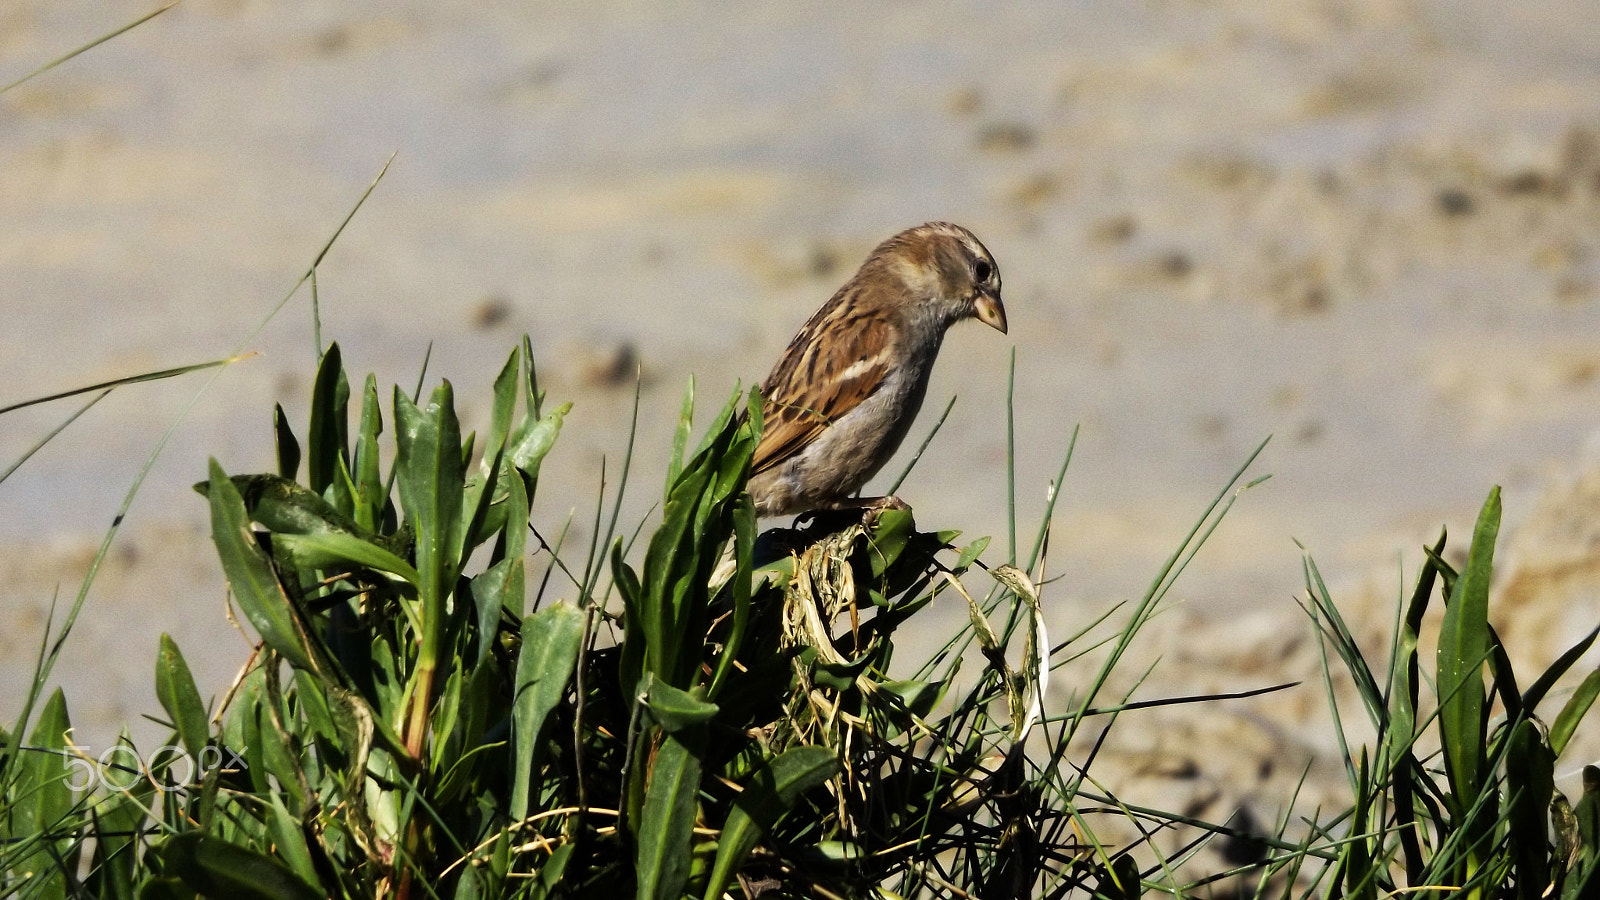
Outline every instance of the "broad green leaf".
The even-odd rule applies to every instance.
[[[667,732],[672,733],[693,726],[702,725],[714,718],[719,710],[718,706],[692,693],[678,689],[659,680],[651,673],[647,673],[644,679],[643,702],[654,720]]]
[[[500,479],[507,489],[505,501],[505,523],[502,534],[504,558],[521,560],[526,553],[530,500],[522,479],[517,476]],[[513,583],[508,584],[506,599],[508,609],[519,616],[523,610],[526,596],[524,564],[523,570],[516,575]]]
[[[408,520],[415,526],[416,562],[425,607],[442,615],[444,600],[453,586],[459,562],[464,475],[460,454],[461,438],[453,406],[453,391],[447,380],[436,389],[426,409],[419,409],[402,393],[395,391],[399,474],[397,483]]]
[[[492,649],[503,610],[510,608],[520,611],[524,569],[524,562],[519,556],[504,559],[470,580],[470,589],[476,612],[476,642],[472,665],[481,665]],[[508,595],[514,590],[519,594],[514,599]]]
[[[968,545],[960,549],[956,563],[951,567],[953,571],[959,574],[971,566],[989,545],[991,541],[990,537],[985,536],[979,538]]]
[[[539,389],[536,368],[529,335],[524,332],[520,344],[521,351],[525,366],[526,377],[525,384],[525,406],[532,418],[536,419],[542,417],[542,406],[545,396],[544,392]]]
[[[1456,581],[1441,626],[1437,658],[1440,734],[1449,779],[1462,811],[1473,805],[1483,788],[1486,737],[1484,715],[1485,701],[1482,668],[1489,652],[1487,613],[1494,547],[1500,523],[1500,493],[1498,487],[1491,490],[1475,528],[1467,566]]]
[[[264,693],[264,674],[261,667],[257,666],[250,669],[239,685],[227,707],[221,730],[221,745],[238,750],[251,746],[248,731],[252,728],[255,717],[253,709]],[[247,721],[252,724],[247,727]]]
[[[289,744],[290,736],[281,732],[272,720],[270,707],[270,695],[268,701],[258,707],[257,738],[261,745],[261,759],[267,771],[278,783],[279,789],[274,795],[282,794],[290,800],[297,814],[301,812],[305,797],[299,788],[306,783],[297,755]]]
[[[732,504],[749,464],[747,450],[730,456],[727,451],[740,431],[749,439],[748,425],[734,421],[733,414],[739,394],[735,393],[724,407],[703,444],[670,487],[663,507],[662,522],[648,544],[639,593],[622,591],[630,626],[624,649],[624,678],[631,676],[641,630],[645,648],[642,658],[643,669],[653,672],[663,681],[681,689],[691,686],[702,659],[700,648],[708,617],[708,586],[713,570],[732,531]],[[621,552],[614,550],[613,571],[617,573]]]
[[[256,543],[240,495],[214,458],[210,463],[210,501],[213,538],[230,587],[244,614],[266,643],[291,663],[304,669],[314,669],[298,619],[266,555]]]
[[[420,589],[422,576],[412,566],[386,549],[358,536],[337,532],[325,532],[318,534],[279,534],[274,537],[276,545],[291,554],[300,566],[313,569],[334,569],[353,565],[392,575]]]
[[[176,877],[156,877],[148,880],[139,888],[138,900],[200,900],[200,895]]]
[[[703,727],[665,734],[651,764],[645,797],[635,835],[636,848],[635,861],[638,900],[680,897],[689,873],[690,851],[706,737]],[[647,730],[639,736],[641,741],[649,741],[654,730]]]
[[[1534,722],[1525,719],[1517,723],[1511,735],[1506,760],[1506,814],[1511,860],[1520,897],[1530,900],[1541,897],[1549,885],[1548,844],[1546,823],[1554,788],[1554,756]]]
[[[521,632],[522,642],[518,657],[512,718],[513,724],[514,766],[509,814],[514,822],[527,817],[532,800],[531,781],[536,763],[541,733],[548,715],[565,694],[582,646],[584,613],[563,602],[546,607],[524,619]]]
[[[487,476],[493,456],[505,446],[510,434],[511,423],[518,395],[517,390],[521,356],[519,351],[513,350],[494,383],[493,390],[494,401],[489,430],[485,440],[481,472]]]
[[[800,795],[822,784],[839,771],[840,761],[832,749],[820,746],[799,746],[790,749],[752,772],[735,800],[719,839],[716,859],[703,896],[705,900],[714,900],[721,896],[748,855],[760,840],[792,807]]]
[[[91,811],[95,840],[94,860],[85,887],[88,895],[109,900],[132,900],[136,895],[136,867],[140,833],[145,823],[149,797],[154,789],[143,780],[128,791],[109,794],[94,804]]]
[[[200,752],[209,742],[209,725],[205,707],[185,660],[176,644],[168,634],[163,632],[160,637],[155,686],[158,700],[172,721],[184,746],[193,758],[199,758]]]
[[[271,835],[273,847],[279,857],[295,875],[311,884],[317,883],[319,879],[300,820],[289,812],[280,794],[270,795],[270,813],[267,817],[267,831]]]
[[[482,782],[491,778],[498,783],[504,770],[506,742],[499,734],[499,723],[504,721],[504,675],[497,665],[480,665],[456,670],[464,674],[455,701],[455,711],[450,729],[447,733],[439,723],[442,717],[436,716],[436,735],[445,734],[442,740],[436,737],[435,742],[446,749],[436,752],[436,769],[446,773],[436,781],[435,797],[451,804]],[[497,771],[491,774],[487,770],[491,761]],[[495,797],[504,796],[496,790]],[[489,736],[492,727],[496,735]]]
[[[345,376],[338,344],[333,342],[324,354],[312,387],[310,425],[307,438],[307,482],[313,492],[321,496],[336,482],[337,460],[347,458],[347,447],[349,386]]]
[[[880,514],[872,530],[869,554],[874,578],[881,578],[885,572],[899,557],[914,533],[913,517],[909,510],[885,509]]]
[[[225,897],[237,900],[323,900],[329,894],[308,884],[278,860],[218,838],[195,832],[189,832],[169,837],[159,848],[164,871],[181,879],[186,886],[206,897]]]
[[[429,770],[436,773],[444,771],[459,754],[451,751],[460,749],[451,747],[449,738],[457,729],[461,710],[462,690],[466,673],[473,670],[462,666],[450,665],[430,712],[430,726],[433,735],[429,763]]]
[[[387,500],[381,469],[378,437],[382,431],[382,415],[375,377],[369,374],[363,388],[361,413],[351,474],[355,489],[353,516],[358,526],[369,532],[376,532],[381,528],[383,510]]]
[[[1585,765],[1581,772],[1582,795],[1573,808],[1583,857],[1592,871],[1600,860],[1600,767]]]
[[[296,690],[295,697],[306,724],[316,736],[337,746],[341,745],[339,732],[334,723],[322,685],[314,676],[302,670],[295,670],[293,674]]]
[[[530,417],[511,439],[507,446],[507,456],[513,466],[524,473],[531,479],[536,479],[543,459],[553,446],[572,404],[564,403],[547,415],[537,419]]]
[[[1142,895],[1139,865],[1133,857],[1126,853],[1122,853],[1112,858],[1110,866],[1099,871],[1095,896],[1113,900],[1138,900]]]
[[[501,489],[502,482],[512,480],[505,477],[504,456],[497,450],[486,464],[491,467],[488,474],[475,473],[465,479],[461,509],[462,520],[460,528],[463,544],[457,555],[462,560],[469,558],[475,550],[505,527],[503,508],[505,495]]]
[[[882,682],[877,685],[879,690],[896,698],[909,712],[918,717],[927,717],[943,697],[949,685],[949,681],[939,681],[929,682],[913,680]]]
[[[695,457],[705,457],[720,442],[725,442],[727,433],[735,415],[742,392],[740,388],[736,387],[729,398],[710,425],[696,452]]]
[[[695,381],[691,374],[686,388],[673,441],[666,479],[665,491],[670,492],[672,486],[682,471],[684,455],[692,428],[692,424],[695,402]]]
[[[67,818],[76,802],[72,784],[87,785],[94,770],[93,764],[70,753],[68,739],[71,726],[64,694],[58,687],[43,705],[14,771],[16,780],[11,789],[9,814],[0,823],[11,822],[9,837],[17,844],[5,849],[4,861],[12,872],[37,872],[28,885],[28,895],[42,897],[65,897],[67,875],[76,875],[75,853],[70,853],[71,839],[49,840],[49,834],[72,830]]]
[[[297,476],[301,455],[301,448],[294,434],[281,404],[274,404],[274,424],[275,448],[278,466],[278,473],[281,477],[292,480]]]
[[[540,900],[557,895],[557,888],[562,883],[566,868],[576,847],[575,843],[565,843],[555,849],[537,870],[532,886],[531,895],[532,900]]]
[[[265,714],[264,705],[266,701],[265,677],[254,684],[255,691],[248,697],[249,703],[239,707],[241,743],[236,745],[239,755],[244,761],[245,773],[254,792],[263,795],[270,793],[275,789],[270,778],[270,769],[267,759],[265,743],[261,733],[261,721]]]
[[[634,569],[624,561],[622,554],[623,541],[619,537],[612,546],[611,568],[614,585],[623,602],[624,624],[624,638],[620,651],[619,680],[622,691],[630,698],[637,696],[649,649],[648,626],[645,620],[646,604],[643,587]]]
[[[360,535],[364,533],[354,520],[342,514],[320,496],[292,480],[271,474],[232,476],[230,480],[243,502],[251,520],[259,523],[275,533],[306,534],[336,532]],[[210,497],[210,482],[205,480],[194,485],[194,489],[203,496]]]
[[[462,868],[452,900],[484,900],[488,898],[498,896],[498,892],[493,892],[489,884],[489,878],[486,872],[477,866],[467,865]]]

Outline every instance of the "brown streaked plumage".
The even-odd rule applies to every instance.
[[[849,499],[896,452],[919,408],[946,328],[958,321],[973,317],[1004,333],[1007,329],[998,269],[986,248],[966,228],[936,221],[902,232],[880,244],[856,273],[800,330],[762,386],[764,431],[755,453],[749,488],[760,516],[777,516],[811,510],[896,503],[895,498]]]

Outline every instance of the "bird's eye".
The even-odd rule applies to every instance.
[[[992,266],[987,260],[979,259],[974,262],[974,276],[976,281],[981,282],[985,282],[989,280],[992,274]]]

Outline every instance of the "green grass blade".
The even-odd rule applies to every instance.
[[[244,358],[240,355],[247,344],[254,339],[298,291],[306,276],[302,276],[264,317],[247,333],[228,357],[190,399],[157,441],[126,493],[90,564],[56,641],[41,667],[39,676],[41,683],[49,677],[62,644],[71,631],[122,523],[153,466],[190,412],[226,368],[226,364]],[[328,251],[382,178],[388,167],[387,162],[318,254],[318,261]]]
[[[1550,732],[1550,743],[1553,751],[1559,756],[1563,751],[1580,724],[1600,695],[1600,668],[1596,668],[1583,680],[1551,723]]]
[[[731,578],[731,589],[733,604],[731,625],[720,654],[707,696],[714,700],[733,671],[735,661],[742,646],[750,622],[753,573],[753,557],[756,534],[756,517],[753,502],[747,492],[739,498],[734,514],[734,560],[737,567]]]
[[[39,450],[53,439],[101,400],[108,396],[111,391],[107,389],[89,400],[29,448],[6,469],[0,473],[0,483],[4,483],[8,478]]]
[[[1008,554],[1007,563],[1016,566],[1018,556],[1016,495],[1015,440],[1015,392],[1016,348],[1013,346],[1010,356],[1006,406],[1007,466]]]
[[[1399,623],[1394,643],[1389,696],[1386,758],[1391,769],[1390,789],[1400,845],[1409,884],[1421,884],[1425,862],[1416,826],[1416,810],[1412,800],[1422,786],[1415,783],[1423,770],[1412,749],[1417,735],[1420,682],[1419,642],[1423,619],[1439,573],[1432,560],[1444,552],[1448,534],[1441,533],[1419,575],[1410,600]]]
[[[145,826],[147,795],[155,790],[146,783],[131,790],[106,797],[91,808],[92,828],[95,838],[94,862],[85,885],[86,895],[111,900],[135,900],[137,893],[136,867],[141,862],[137,857],[143,843],[141,832]]]
[[[625,494],[632,463],[637,432],[638,416],[642,386],[642,375],[636,375],[636,381],[628,437],[611,513],[603,538],[594,545],[595,548],[610,546],[615,535],[621,507]],[[583,588],[583,595],[592,597],[603,566],[595,564]]]
[[[886,491],[886,495],[893,496],[921,458],[923,454],[942,427],[956,402],[957,397],[953,395],[916,451],[903,469]]]
[[[122,377],[0,407],[0,415],[27,407],[96,391],[109,391],[121,386],[171,378],[192,372],[221,367],[253,357],[254,353],[235,355],[222,359]]]
[[[1597,627],[1566,651],[1541,674],[1523,695],[1522,704],[1528,715],[1535,715],[1538,705],[1560,678],[1564,676],[1584,655],[1600,635],[1600,627]]]
[[[129,31],[160,15],[175,6],[181,0],[172,1],[112,31],[42,65],[0,88],[0,95],[48,71],[69,61],[79,55]]]
[[[529,335],[524,332],[520,344],[523,359],[526,365],[526,378],[524,383],[525,393],[525,408],[530,411],[533,418],[538,419],[543,417],[542,406],[545,396],[544,392],[539,389],[535,360]]]
[[[1044,552],[1052,521],[1053,511],[1060,496],[1064,478],[1072,460],[1080,430],[1079,426],[1074,425],[1062,463],[1055,478],[1051,483],[1047,501],[1033,547],[1030,553],[1025,571],[1037,578],[1035,568]]]

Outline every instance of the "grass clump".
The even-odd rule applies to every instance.
[[[1600,632],[1590,632],[1531,682],[1518,676],[1487,618],[1500,497],[1490,492],[1460,571],[1445,562],[1441,536],[1399,612],[1385,661],[1368,661],[1308,558],[1306,610],[1319,634],[1335,720],[1348,715],[1331,691],[1336,666],[1349,676],[1376,740],[1344,747],[1352,804],[1261,835],[1120,801],[1090,774],[1110,727],[1142,706],[1220,697],[1132,703],[1105,688],[1173,583],[1228,508],[1241,468],[1137,601],[1057,644],[1047,635],[1039,595],[1049,509],[1027,560],[1018,559],[1013,476],[1008,563],[985,564],[986,538],[960,545],[956,531],[920,532],[908,511],[889,511],[868,522],[829,518],[759,536],[745,482],[761,427],[758,403],[725,402],[691,452],[695,398],[686,397],[657,521],[638,555],[611,523],[578,563],[529,522],[543,460],[557,440],[568,407],[546,408],[525,339],[496,379],[487,431],[463,436],[447,381],[424,400],[395,388],[385,411],[372,376],[354,399],[337,345],[320,355],[308,427],[298,434],[276,409],[277,471],[231,476],[214,461],[199,488],[209,505],[214,545],[236,603],[261,640],[224,697],[204,700],[176,643],[162,636],[154,682],[172,737],[148,752],[126,740],[92,760],[73,747],[67,699],[44,685],[117,526],[112,527],[58,635],[46,635],[17,721],[0,732],[0,896],[25,898],[614,897],[1133,897],[1208,894],[1222,877],[1256,876],[1235,894],[1286,898],[1418,895],[1526,900],[1600,897],[1600,768],[1584,768],[1584,794],[1572,803],[1553,788],[1556,765],[1600,694],[1600,671],[1557,691]],[[909,667],[895,660],[898,629],[944,594],[962,598],[968,621],[930,658]],[[1261,852],[1250,866],[1193,879],[1184,864],[1217,835],[1246,840]],[[229,364],[230,358],[111,381],[28,403],[93,392],[87,404],[0,474],[0,482],[110,389]],[[167,10],[170,3],[1,87],[4,92]],[[1446,607],[1431,666],[1418,649],[1434,598]],[[1141,839],[1115,845],[1096,832],[1108,817],[1131,823]],[[1193,836],[1178,854],[1162,855],[1152,836],[1173,828]],[[1053,671],[1070,665],[1070,697],[1047,693]],[[299,282],[313,285],[331,238]],[[982,600],[968,585],[988,577]]]
[[[1592,674],[1545,726],[1535,713],[1597,635],[1591,634],[1522,691],[1487,620],[1487,587],[1499,514],[1497,492],[1486,503],[1464,570],[1453,570],[1433,546],[1380,673],[1367,665],[1309,560],[1307,611],[1354,680],[1379,739],[1348,754],[1354,805],[1306,825],[1304,838],[1254,834],[1121,803],[1089,776],[1106,728],[1137,705],[1099,695],[1138,631],[1231,501],[1225,490],[1119,627],[1051,644],[1038,605],[1044,529],[1024,566],[984,564],[987,538],[961,545],[955,532],[919,532],[909,512],[890,510],[871,520],[826,518],[760,535],[744,484],[760,431],[759,404],[728,398],[691,452],[693,393],[685,401],[658,521],[637,558],[622,538],[598,539],[573,566],[530,525],[529,508],[568,407],[547,408],[524,343],[500,372],[484,437],[462,434],[447,381],[423,403],[396,388],[389,405],[393,454],[379,452],[386,420],[370,375],[355,404],[337,345],[322,357],[303,441],[276,409],[277,472],[229,476],[214,462],[201,485],[234,601],[262,639],[237,682],[216,705],[203,702],[178,647],[164,636],[154,677],[173,737],[152,755],[124,742],[98,761],[72,755],[66,700],[35,678],[23,720],[0,738],[0,872],[6,894],[25,897],[527,897],[588,896],[1045,897],[1204,893],[1211,880],[1181,881],[1182,863],[1214,835],[1246,837],[1262,848],[1256,896],[1374,896],[1419,889],[1508,898],[1588,897],[1595,863],[1595,793],[1565,807],[1553,787],[1554,764],[1600,689]],[[894,677],[897,629],[944,593],[963,598],[968,623],[909,677]],[[1074,672],[1070,713],[1047,714],[1049,673],[1097,645],[1108,649],[1097,670]],[[1415,649],[1435,589],[1447,608],[1432,672]],[[1147,839],[1114,847],[1094,833],[1105,815],[1131,821]],[[1147,836],[1174,827],[1196,835],[1183,853],[1165,859]],[[1101,736],[1084,748],[1076,738],[1090,717],[1101,718]],[[980,601],[966,585],[986,568],[993,589]],[[958,679],[963,658],[980,660],[977,674]],[[542,557],[546,568],[535,586],[527,566]]]

